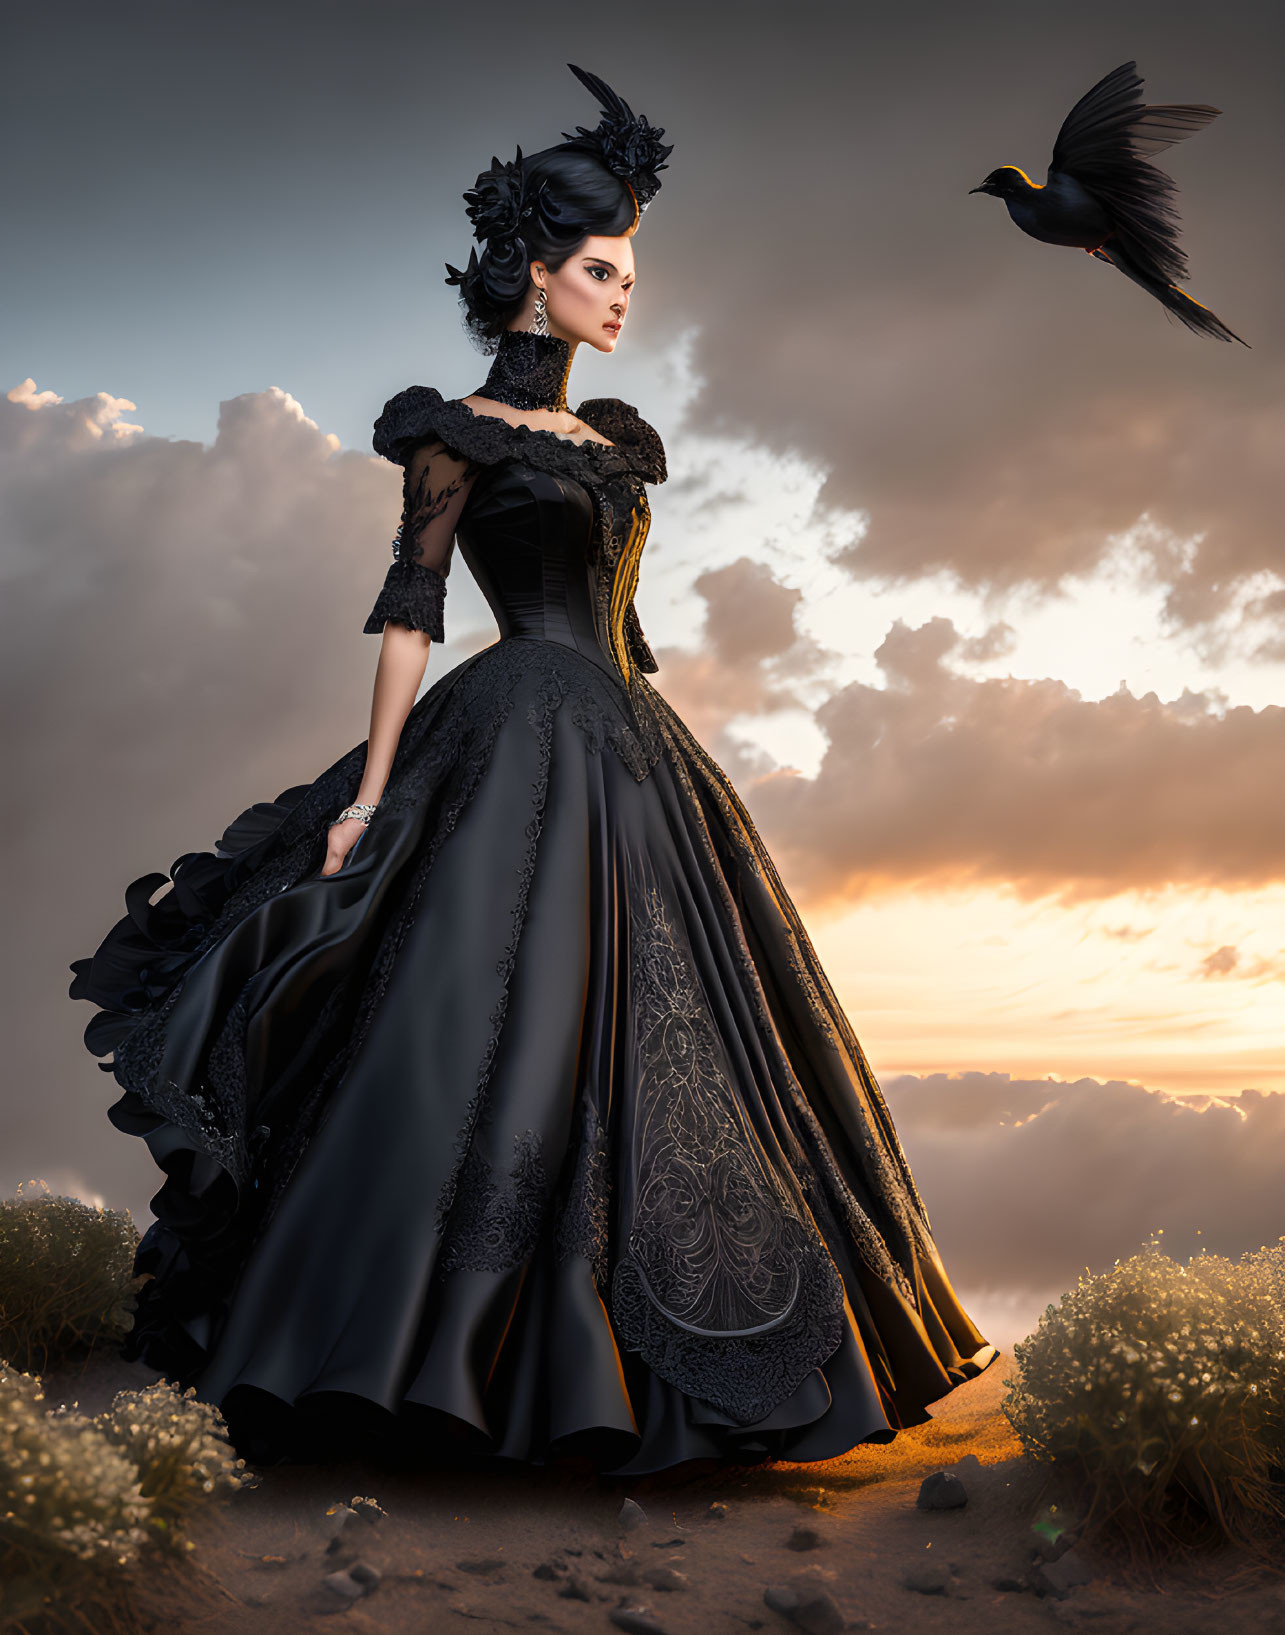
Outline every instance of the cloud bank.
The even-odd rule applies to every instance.
[[[900,1076],[885,1083],[885,1094],[954,1283],[975,1288],[1041,1291],[1071,1288],[1082,1269],[1101,1270],[1130,1254],[1161,1227],[1165,1251],[1181,1259],[1202,1249],[1233,1256],[1285,1236],[1279,1157],[1285,1146],[1285,1095],[1245,1091],[1233,1100],[1173,1098],[1123,1081],[1012,1080],[1004,1073],[967,1072],[957,1075]]]
[[[998,622],[979,638],[963,638],[949,618],[935,617],[915,629],[896,619],[875,654],[885,685],[854,682],[837,689],[814,712],[829,745],[815,778],[777,770],[761,776],[723,728],[731,715],[801,705],[796,683],[815,672],[819,657],[811,642],[788,639],[798,595],[745,559],[695,581],[707,604],[706,639],[696,653],[662,649],[659,683],[678,709],[720,717],[709,724],[730,775],[748,779],[741,791],[793,891],[810,900],[857,899],[873,891],[996,883],[1027,899],[1050,894],[1068,903],[1139,889],[1182,885],[1231,889],[1259,886],[1285,875],[1285,707],[1224,707],[1221,695],[1187,690],[1173,701],[1120,690],[1095,702],[1056,679],[973,679],[953,666],[1004,652],[1009,627]]]

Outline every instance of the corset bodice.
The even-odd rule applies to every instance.
[[[575,478],[540,470],[517,460],[487,469],[474,486],[457,527],[457,546],[490,606],[502,639],[525,638],[558,642],[609,668],[612,660],[603,647],[597,623],[599,600],[593,542],[594,508],[589,491]]]
[[[627,685],[658,666],[640,627],[634,599],[651,514],[645,485],[665,480],[664,450],[658,435],[630,406],[616,399],[586,399],[575,412],[600,437],[580,440],[475,412],[461,400],[445,400],[435,389],[416,386],[390,400],[376,425],[374,448],[405,468],[403,518],[394,546],[394,566],[364,629],[379,634],[388,622],[404,623],[442,640],[444,587],[456,545],[494,614],[502,640],[549,640],[574,650]]]

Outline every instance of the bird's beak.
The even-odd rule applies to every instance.
[[[980,186],[968,190],[970,194],[973,193],[985,191],[984,185],[978,185]]]

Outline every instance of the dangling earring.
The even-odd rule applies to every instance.
[[[534,314],[531,328],[533,333],[544,335],[549,333],[546,313],[547,297],[544,287],[539,287],[534,309]]]

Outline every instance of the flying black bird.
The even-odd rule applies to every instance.
[[[1135,61],[1128,61],[1106,76],[1075,104],[1058,132],[1044,185],[1032,181],[1020,167],[1008,164],[992,171],[978,187],[969,190],[1002,198],[1014,222],[1027,234],[1046,243],[1078,247],[1113,266],[1152,295],[1193,332],[1248,345],[1209,310],[1177,286],[1189,276],[1186,258],[1178,243],[1178,215],[1168,200],[1178,190],[1170,178],[1143,158],[1174,144],[1209,124],[1222,110],[1206,105],[1144,105]]]

